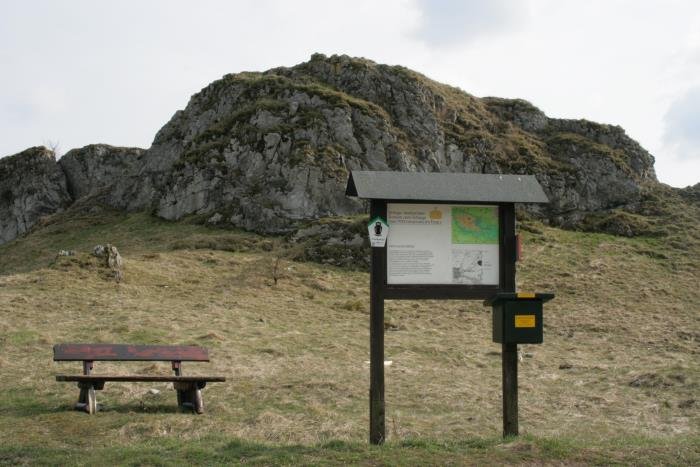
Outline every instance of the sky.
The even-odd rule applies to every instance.
[[[679,188],[700,182],[700,0],[352,0],[257,0],[253,1],[107,0],[0,0],[0,158],[37,145],[55,146],[60,154],[93,143],[149,148],[156,133],[177,110],[185,107],[191,95],[227,73],[258,71],[305,62],[315,52],[365,57],[380,63],[403,65],[474,95],[527,99],[551,117],[589,120],[621,126],[655,156],[657,177],[663,182]]]

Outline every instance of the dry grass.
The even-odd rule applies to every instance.
[[[82,235],[41,231],[0,249],[0,344],[0,391],[4,396],[0,418],[0,437],[8,447],[32,446],[67,452],[96,444],[119,450],[140,443],[171,444],[177,439],[196,440],[209,447],[207,440],[242,439],[254,443],[312,446],[330,442],[364,443],[368,433],[368,275],[309,263],[283,262],[276,286],[270,271],[275,252],[253,251],[249,246],[268,241],[252,235],[163,223],[138,215],[117,218]],[[536,438],[524,441],[526,454],[514,454],[499,443],[485,441],[490,461],[541,459],[532,452],[565,452],[564,458],[578,462],[594,460],[631,462],[642,444],[628,440],[651,438],[654,450],[698,463],[700,348],[700,305],[698,252],[669,249],[661,240],[618,238],[601,234],[583,234],[535,226],[525,233],[525,257],[518,276],[521,290],[554,291],[558,297],[545,306],[545,345],[524,346],[520,374],[521,431]],[[386,371],[387,431],[394,444],[417,439],[440,439],[454,444],[466,439],[499,439],[501,424],[499,346],[490,341],[490,311],[477,302],[397,301],[387,302],[386,358],[394,362]],[[80,364],[51,362],[51,346],[63,342],[171,343],[203,345],[211,349],[212,363],[185,365],[185,372],[226,375],[229,382],[209,385],[204,392],[207,415],[178,414],[173,391],[165,384],[108,384],[98,398],[106,410],[93,417],[69,410],[77,397],[77,387],[52,380],[55,373],[78,372]],[[99,238],[116,243],[125,259],[125,280],[117,285],[87,253]],[[171,248],[184,237],[220,239],[229,247],[236,237],[252,251]],[[79,251],[77,256],[50,261],[43,247],[58,245]],[[96,371],[147,371],[148,363],[111,365],[97,362]],[[427,463],[459,462],[460,457],[427,445],[424,454],[436,449],[443,454],[424,458]],[[299,458],[313,464],[331,453],[321,450]],[[542,439],[572,439],[564,448],[543,444]],[[29,267],[21,267],[22,252],[34,252]],[[622,446],[612,447],[609,440],[623,438]],[[170,372],[167,364],[157,364],[156,371]],[[157,396],[147,393],[153,387],[162,390]]]

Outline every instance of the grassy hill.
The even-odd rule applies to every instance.
[[[696,465],[700,463],[700,247],[696,241],[672,242],[663,237],[622,238],[603,234],[563,231],[532,222],[523,223],[524,257],[517,272],[520,290],[555,291],[557,298],[545,306],[545,344],[523,346],[520,368],[520,439],[501,440],[500,347],[490,341],[490,310],[473,301],[392,301],[386,307],[386,358],[394,363],[386,369],[387,445],[368,447],[368,274],[284,259],[284,242],[243,232],[161,221],[147,215],[75,208],[46,221],[28,236],[0,247],[0,464],[113,464],[272,463],[396,465],[530,463],[616,463]],[[212,363],[185,365],[185,372],[227,375],[229,382],[209,385],[203,392],[207,413],[201,416],[177,412],[174,392],[165,384],[108,384],[97,396],[105,410],[92,417],[71,410],[78,392],[74,385],[54,382],[53,374],[78,372],[80,363],[53,363],[51,345],[65,342],[102,342],[203,345],[211,349]],[[89,253],[97,243],[116,243],[125,259],[125,280],[118,285]],[[170,372],[169,365],[96,363],[96,371]],[[60,249],[76,250],[76,256],[55,258]]]

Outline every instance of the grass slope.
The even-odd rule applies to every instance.
[[[522,438],[501,440],[500,347],[490,341],[490,311],[474,301],[388,301],[386,311],[386,357],[394,363],[386,371],[388,444],[380,448],[367,446],[368,404],[368,275],[316,264],[281,261],[276,285],[272,273],[278,241],[245,233],[160,221],[144,214],[92,213],[88,209],[57,215],[26,237],[0,247],[0,436],[0,464],[189,464],[193,463],[316,464],[370,464],[617,463],[690,465],[700,463],[699,411],[700,333],[699,251],[695,242],[685,249],[674,248],[661,238],[627,238],[562,231],[531,223],[523,225],[525,256],[517,274],[521,290],[554,291],[558,297],[545,307],[545,344],[524,346],[520,368],[520,414]],[[211,349],[212,363],[185,365],[185,372],[227,375],[229,382],[209,385],[204,391],[206,415],[177,413],[174,392],[165,384],[109,384],[97,395],[105,410],[93,417],[70,410],[77,396],[77,387],[53,381],[53,374],[79,372],[79,363],[53,363],[51,345],[64,342],[99,342],[199,344]],[[96,243],[116,243],[125,259],[125,280],[118,285],[89,253]],[[95,371],[170,372],[167,363],[98,364]],[[77,250],[75,257],[53,258],[59,249]]]

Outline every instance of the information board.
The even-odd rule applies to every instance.
[[[387,240],[387,284],[499,285],[499,207],[492,205],[467,205],[387,203],[387,218],[390,230]]]

